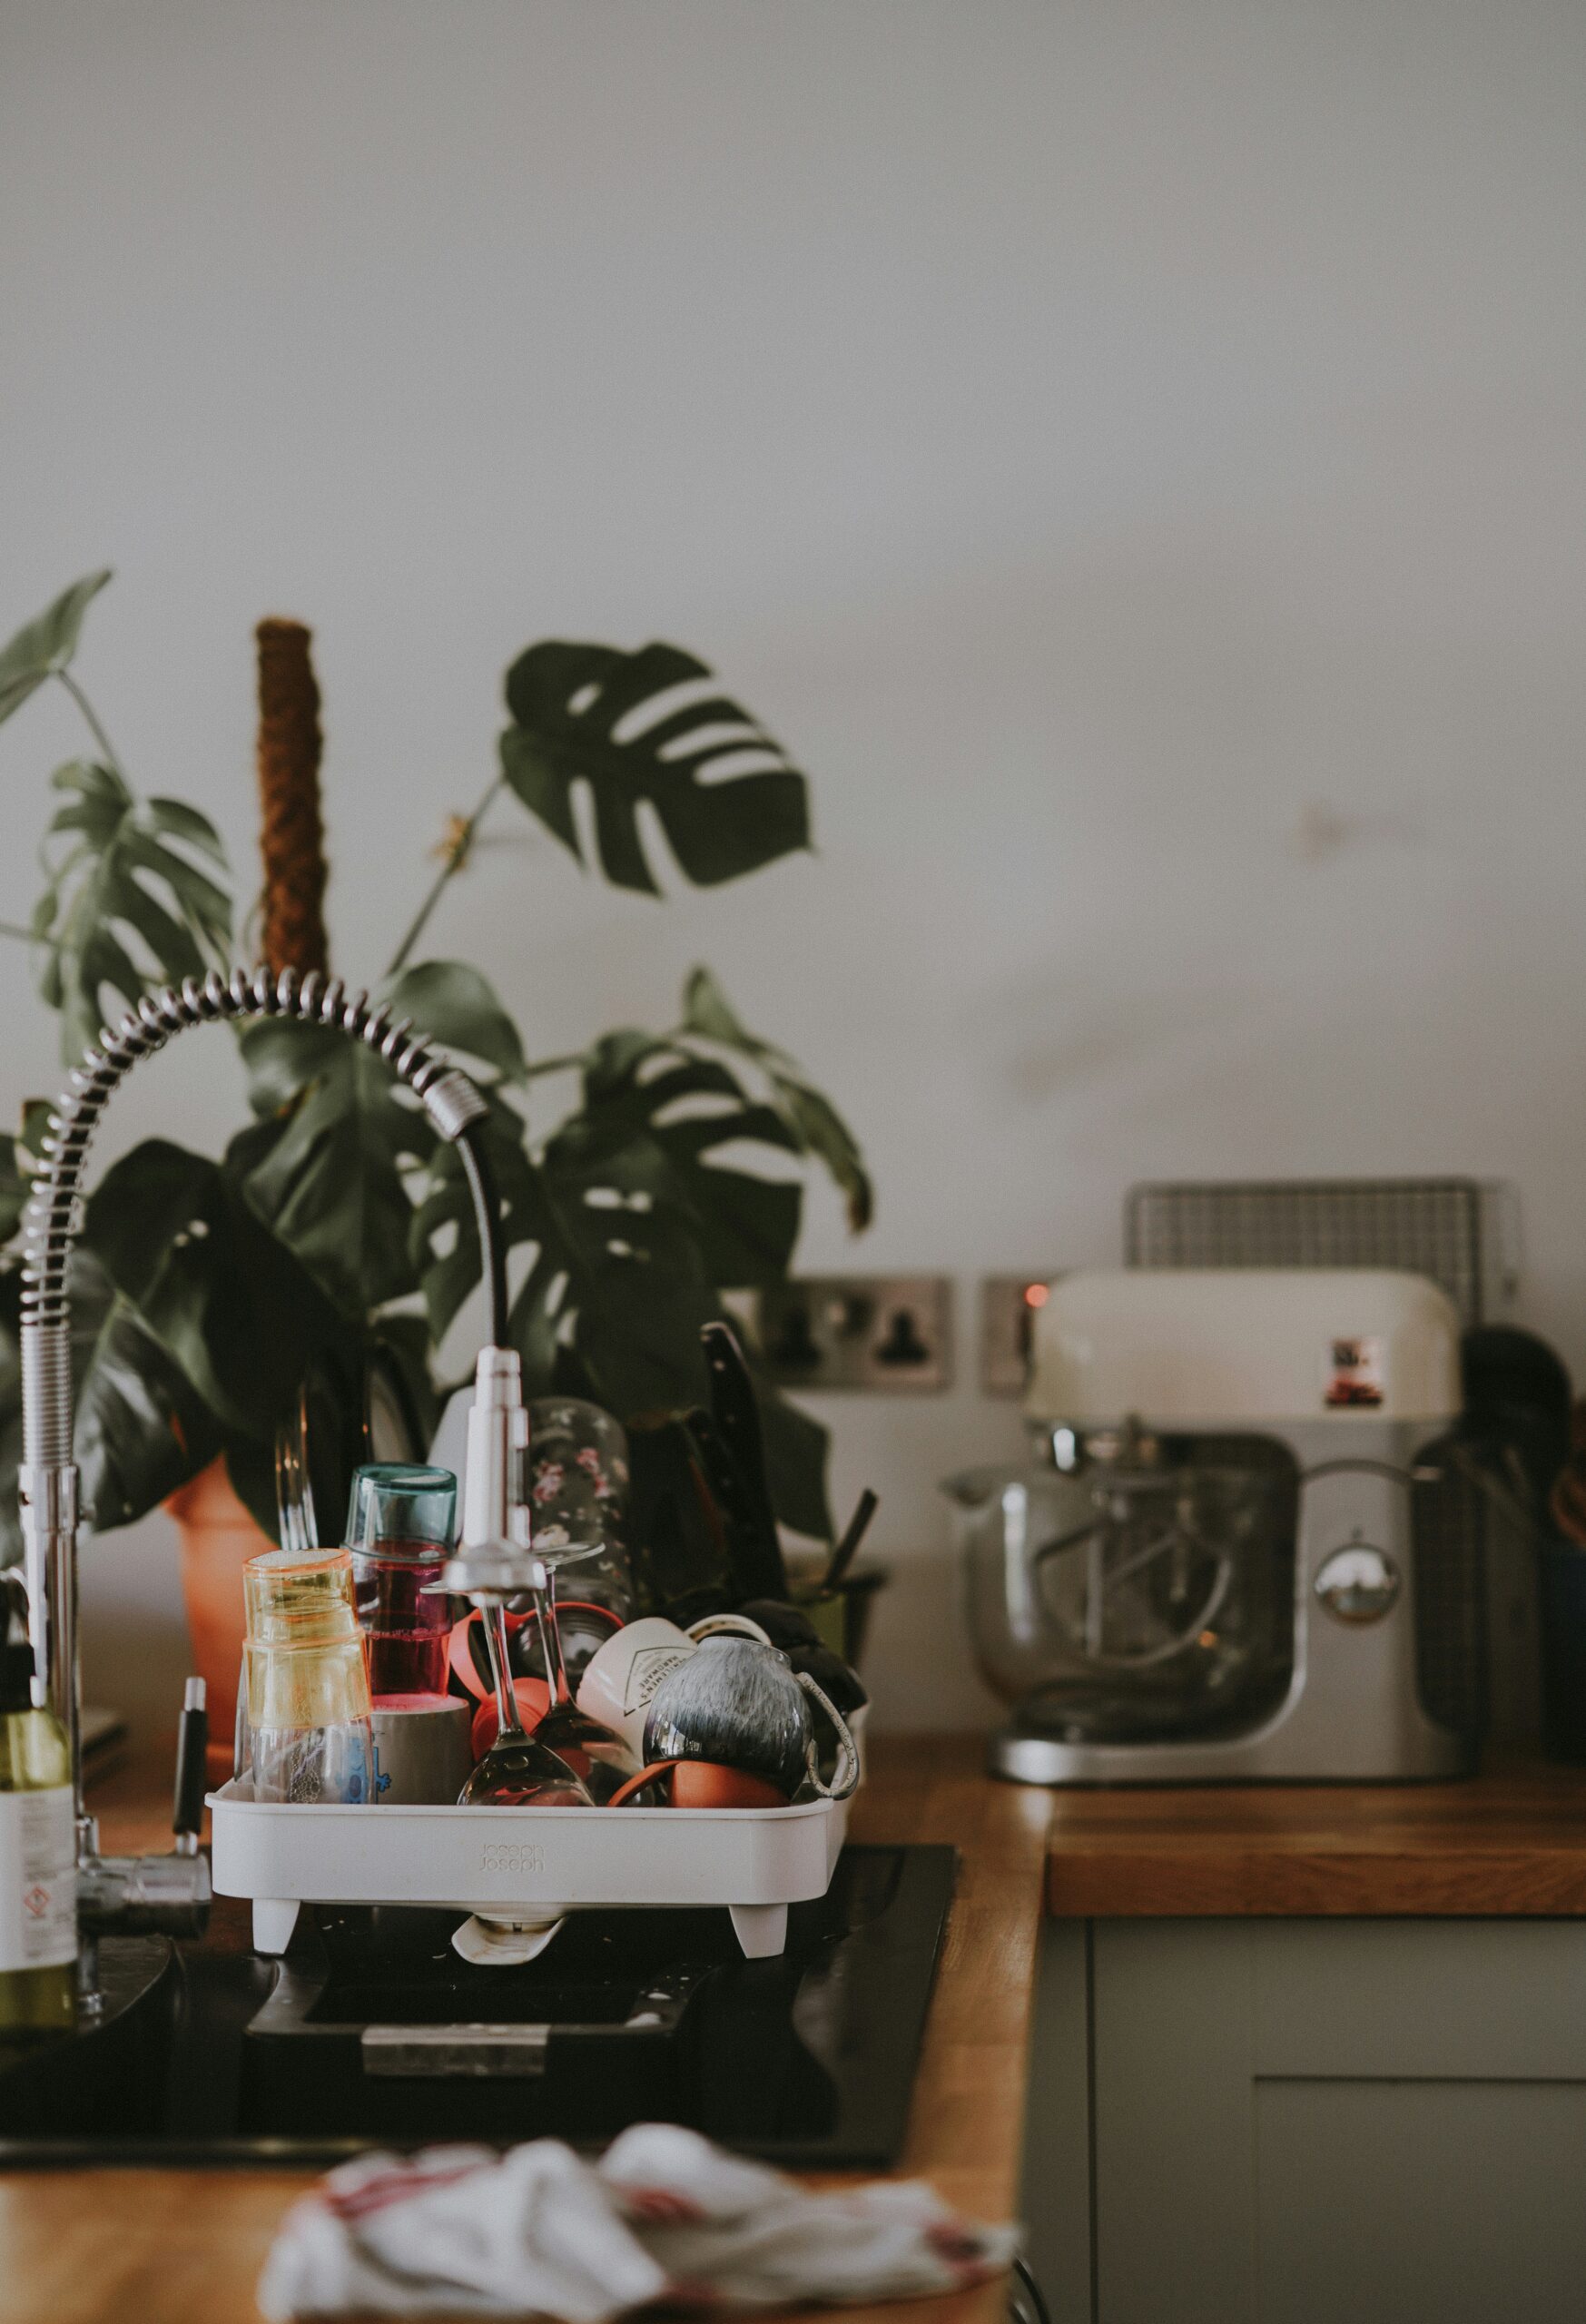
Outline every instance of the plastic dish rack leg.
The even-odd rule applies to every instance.
[[[786,1905],[729,1905],[733,1925],[744,1955],[750,1960],[779,1955],[785,1950],[788,1908]]]
[[[257,1898],[252,1902],[252,1935],[254,1951],[266,1955],[282,1955],[288,1948],[300,1909],[297,1900]]]

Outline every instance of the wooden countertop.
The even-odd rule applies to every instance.
[[[1267,1915],[1586,1916],[1586,1769],[1532,1767],[1493,1769],[1464,1781],[1414,1785],[1070,1790],[1052,1794],[1047,1899],[1053,1915],[1081,1918]]]
[[[999,2221],[1015,2215],[1027,2059],[1049,1797],[985,1780],[980,1738],[882,1738],[873,1747],[872,1777],[854,1808],[852,1837],[872,1841],[950,1841],[960,1850],[960,1871],[914,2093],[909,2136],[896,2175],[928,2177],[948,2200],[972,2216]],[[315,2178],[306,2171],[94,2169],[0,2174],[0,2313],[12,2324],[254,2324],[253,2286],[281,2216]],[[110,1778],[94,1794],[107,1848],[163,1848],[169,1841],[163,1774],[156,1786],[133,1773]],[[1006,2290],[1000,2282],[935,2300],[843,2312],[852,2324],[1002,2324]],[[236,1940],[240,1907],[221,1904],[218,1938]]]
[[[900,2176],[925,2176],[966,2213],[993,2221],[1015,2214],[1031,2003],[1041,1905],[1061,1917],[1382,1915],[1586,1916],[1586,1769],[1501,1768],[1465,1784],[1044,1792],[988,1780],[979,1737],[877,1738],[871,1780],[854,1808],[853,1837],[876,1841],[949,1841],[960,1850],[960,1874],[928,2026]],[[0,2174],[0,2308],[9,2324],[253,2324],[253,2285],[281,2213],[314,2180],[307,2172],[98,2170]],[[153,1783],[133,1771],[111,1778],[94,1792],[108,1846],[142,1850],[166,1845],[164,1777]],[[846,2313],[853,2324],[1003,2324],[1004,2288],[997,2284],[940,2300]],[[221,1901],[214,1942],[246,1942],[243,1907]]]

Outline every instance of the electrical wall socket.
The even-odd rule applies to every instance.
[[[798,1278],[760,1293],[757,1305],[758,1335],[765,1366],[777,1384],[789,1388],[862,1390],[886,1393],[926,1393],[945,1390],[951,1379],[951,1282],[945,1276],[875,1275]]]
[[[995,1275],[982,1278],[980,1289],[980,1387],[985,1394],[1010,1398],[1022,1395],[1026,1385],[1034,1317],[1044,1302],[1056,1269],[1046,1274]]]

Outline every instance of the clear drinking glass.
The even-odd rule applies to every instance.
[[[357,1617],[368,1640],[371,1692],[374,1697],[446,1693],[451,1610],[448,1596],[432,1589],[456,1536],[457,1480],[449,1470],[395,1463],[362,1466],[354,1473],[346,1529]]]
[[[372,1731],[367,1720],[334,1722],[304,1730],[251,1726],[248,1741],[253,1799],[291,1804],[368,1804],[376,1797]]]
[[[245,1745],[255,1799],[300,1803],[366,1803],[376,1797],[370,1694],[365,1642],[354,1610],[350,1559],[346,1552],[276,1550],[249,1561],[243,1573],[246,1626],[241,1699],[245,1707]]]

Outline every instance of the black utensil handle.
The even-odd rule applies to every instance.
[[[761,1417],[753,1379],[736,1337],[727,1324],[717,1322],[703,1326],[701,1337],[711,1377],[711,1415],[730,1451],[749,1497],[750,1515],[743,1540],[734,1544],[744,1597],[785,1598],[787,1579],[767,1482]]]
[[[833,1550],[822,1582],[823,1590],[829,1591],[836,1588],[852,1562],[879,1503],[879,1495],[867,1487],[862,1493],[847,1528]]]
[[[206,1752],[208,1734],[205,1680],[190,1677],[185,1687],[183,1709],[178,1733],[172,1824],[172,1830],[178,1837],[192,1836],[195,1840],[202,1828],[206,1783]]]

